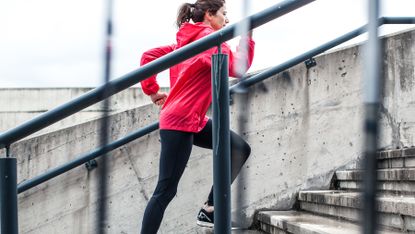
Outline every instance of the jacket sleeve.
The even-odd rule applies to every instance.
[[[163,46],[151,49],[143,53],[141,58],[140,65],[141,66],[142,66],[148,63],[169,53],[173,51],[174,49],[174,45],[166,45],[168,46]],[[157,75],[157,74],[154,75],[140,82],[142,89],[145,94],[150,95],[158,92],[159,90],[159,86],[156,79]]]
[[[252,39],[251,37],[245,37],[240,39],[239,45],[236,50],[235,52],[232,52],[227,44],[224,43],[222,46],[223,51],[229,55],[229,76],[239,78],[241,78],[250,67],[252,63],[254,55],[254,51],[255,43]],[[246,42],[246,47],[244,48],[240,45],[244,42]],[[237,66],[241,64],[243,62],[244,66]],[[225,51],[228,50],[228,52]]]

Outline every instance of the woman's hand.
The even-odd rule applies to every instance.
[[[253,36],[253,30],[249,30],[251,31],[248,31],[247,36],[248,34],[248,37],[252,38]]]
[[[158,93],[151,94],[150,97],[153,103],[160,106],[164,104],[167,98],[167,93],[163,92],[156,92]]]

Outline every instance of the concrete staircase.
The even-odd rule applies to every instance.
[[[360,169],[338,171],[335,173],[336,185],[336,190],[306,191],[301,191],[298,196],[298,201],[299,207],[298,211],[263,211],[258,213],[258,219],[262,230],[268,233],[291,233],[295,234],[300,233],[337,233],[361,233],[360,227],[362,200],[360,190],[362,186],[363,171]],[[401,150],[391,150],[378,153],[378,175],[379,185],[378,210],[380,215],[379,220],[380,228],[378,233],[415,233],[415,148],[409,148]]]

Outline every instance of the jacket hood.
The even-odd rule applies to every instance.
[[[176,35],[177,45],[179,48],[184,46],[196,40],[213,32],[214,31],[210,26],[200,22],[194,24],[185,22],[187,23],[182,24],[182,25]]]

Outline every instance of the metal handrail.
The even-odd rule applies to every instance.
[[[235,93],[237,89],[244,89],[264,80],[269,77],[279,73],[304,61],[315,56],[335,47],[364,33],[367,31],[367,25],[364,25],[341,36],[335,39],[325,43],[319,46],[278,65],[268,69],[258,74],[254,75],[249,78],[242,81],[230,87],[230,92],[231,94]],[[386,24],[415,24],[415,17],[381,17],[378,21],[379,26]]]
[[[149,63],[117,79],[111,81],[67,103],[48,111],[43,114],[12,129],[0,134],[0,148],[4,148],[17,141],[73,114],[78,112],[83,109],[107,98],[149,77],[198,54],[233,38],[239,36],[236,30],[237,26],[243,22],[242,21],[224,28],[203,38],[183,47]],[[316,0],[286,0],[249,17],[245,19],[250,21],[250,30],[262,25],[285,14],[290,12]]]
[[[382,105],[381,90],[381,81],[384,76],[383,69],[383,55],[381,47],[381,43],[379,37],[379,28],[378,21],[380,9],[380,0],[368,0],[368,37],[365,50],[364,66],[363,93],[363,106],[364,110],[363,119],[364,130],[362,138],[363,142],[363,161],[362,196],[362,209],[360,212],[362,219],[361,231],[365,234],[377,234],[378,225],[378,203],[376,198],[378,185],[377,182],[377,170],[378,160],[376,155],[379,145],[379,139],[378,141],[379,131],[380,107]]]
[[[415,17],[381,17],[382,23],[383,24],[415,24]]]
[[[157,129],[158,129],[158,121],[146,127],[142,128],[136,132],[131,134],[112,143],[105,147],[92,151],[92,152],[71,161],[59,167],[50,170],[45,173],[23,182],[18,185],[18,194],[70,170],[85,163],[129,142],[136,139]],[[321,45],[309,51],[295,57],[274,67],[268,69],[262,72],[231,86],[229,90],[231,94],[234,94],[237,89],[241,87],[248,87],[262,81],[267,78],[269,78],[310,58],[322,53],[356,37],[366,32],[366,26],[362,26],[335,39]],[[379,24],[411,24],[415,24],[415,17],[383,17],[379,19]],[[117,147],[113,146],[118,145]]]
[[[100,156],[111,151],[128,143],[134,140],[152,132],[158,129],[159,123],[155,122],[132,133],[126,136],[107,145],[94,150],[91,152],[66,163],[63,165],[55,168],[48,171],[43,174],[37,176],[20,183],[17,187],[18,193],[20,193],[49,180],[68,171]]]

